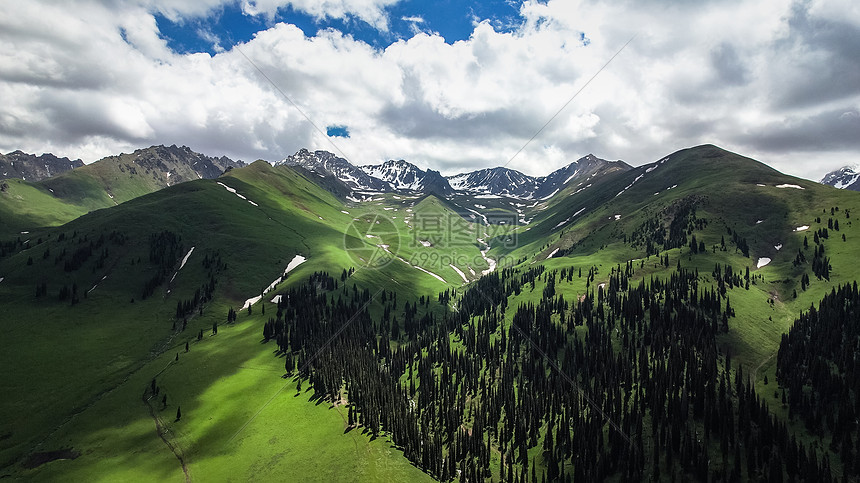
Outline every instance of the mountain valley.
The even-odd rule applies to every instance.
[[[413,481],[781,480],[832,481],[859,477],[856,313],[860,226],[852,226],[860,195],[780,173],[764,164],[709,144],[680,150],[641,167],[588,155],[540,178],[502,167],[449,176],[400,160],[358,167],[331,152],[302,150],[274,164],[204,156],[184,148],[158,146],[108,158],[39,181],[7,179],[0,197],[0,300],[4,313],[3,366],[17,368],[6,375],[0,423],[0,475],[25,480],[258,479],[304,480]]]

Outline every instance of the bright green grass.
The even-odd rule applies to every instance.
[[[141,398],[153,375],[164,369],[157,379],[162,394],[168,394],[168,407],[161,411],[160,395],[154,405],[168,430],[167,438],[180,448],[192,479],[207,481],[288,480],[318,481],[429,481],[429,477],[411,465],[383,437],[373,441],[357,429],[345,434],[346,408],[308,402],[311,392],[296,393],[296,382],[279,378],[283,373],[282,360],[271,355],[272,344],[260,345],[260,328],[265,316],[247,318],[243,314],[235,325],[222,325],[217,334],[192,343],[190,353],[185,353],[182,343],[149,363],[120,387],[71,421],[45,443],[45,448],[72,447],[83,453],[77,460],[51,462],[34,471],[21,471],[20,476],[35,480],[118,481],[144,479],[183,479],[179,461],[156,435],[155,424]],[[177,405],[182,409],[182,420],[174,421]],[[173,362],[177,352],[180,361]]]
[[[314,271],[327,271],[336,278],[344,268],[355,267],[358,271],[346,282],[365,287],[383,287],[397,293],[401,303],[426,295],[433,297],[450,286],[397,260],[381,269],[364,268],[343,249],[343,228],[354,219],[339,201],[293,171],[256,164],[219,180],[247,198],[243,200],[214,181],[200,180],[172,187],[79,219],[58,229],[41,230],[44,243],[0,262],[5,337],[0,345],[4,366],[18,368],[2,382],[7,393],[20,395],[2,402],[0,459],[7,464],[32,451],[50,451],[71,445],[85,454],[70,464],[72,475],[109,479],[137,479],[165,466],[164,444],[156,437],[152,420],[141,419],[140,383],[145,383],[176,354],[173,350],[151,362],[167,346],[195,339],[200,328],[208,334],[213,322],[223,322],[230,306],[237,308],[278,276],[296,253],[309,259],[290,274],[289,283],[299,283]],[[188,391],[186,414],[214,403],[221,418],[201,425],[206,431],[188,434],[189,452],[200,446],[200,459],[230,462],[249,461],[247,454],[259,451],[255,441],[231,460],[218,441],[217,452],[207,445],[213,431],[229,432],[245,413],[231,419],[237,399],[232,388],[245,387],[248,393],[266,392],[284,382],[275,374],[283,364],[258,344],[261,325],[248,329],[246,342],[212,345],[216,359],[200,359],[204,369],[192,371],[199,379],[169,391]],[[299,397],[288,404],[301,418],[277,412],[259,421],[283,431],[274,434],[295,453],[283,461],[297,462],[333,447],[332,460],[319,459],[316,475],[354,474],[334,464],[333,459],[344,458],[343,451],[329,437],[343,433],[343,425],[321,426],[314,405]],[[196,249],[173,283],[162,286],[145,303],[138,300],[143,281],[154,272],[147,264],[149,233],[169,229],[181,235],[185,252],[193,245]],[[220,276],[215,301],[206,305],[203,317],[192,317],[187,330],[173,338],[172,319],[177,301],[190,297],[208,277],[200,262],[206,253],[218,251],[229,268]],[[357,479],[395,480],[387,468],[412,467],[380,440],[369,446],[356,432],[341,437],[355,455],[346,465],[366,468],[355,473]],[[92,239],[113,229],[125,233],[130,240],[122,247],[109,245],[111,255],[102,269],[92,269],[95,256],[76,272],[66,273],[52,259],[64,247],[71,252],[82,235]],[[220,370],[215,376],[205,370],[221,360],[233,370],[252,358],[276,372],[234,374]],[[60,285],[77,282],[80,292],[100,284],[74,308],[55,299]],[[269,471],[262,463],[247,466],[236,478]],[[34,299],[35,284],[47,280],[48,297]],[[265,401],[250,397],[241,411],[258,409]],[[44,468],[63,466],[66,462],[55,462],[25,474],[38,479]],[[168,454],[166,475],[175,474],[176,460]],[[103,452],[99,458],[86,458],[86,451]],[[49,247],[53,255],[43,260],[40,254]],[[279,472],[299,465],[276,465]],[[358,459],[357,448],[372,457]],[[31,266],[24,263],[31,253],[35,261]],[[56,241],[60,233],[67,234],[64,242]],[[279,444],[272,457],[285,450]],[[371,309],[382,310],[376,302]]]
[[[88,210],[84,208],[63,202],[42,186],[15,179],[8,179],[1,182],[7,186],[6,191],[0,193],[0,236],[4,240],[18,237],[22,231],[31,231],[41,226],[52,226],[64,223],[85,214]]]

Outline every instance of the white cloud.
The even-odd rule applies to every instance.
[[[211,45],[213,52],[220,53],[225,51],[224,47],[221,44],[221,39],[213,32],[209,29],[199,28],[197,30],[197,35]]]
[[[249,15],[265,15],[271,18],[281,8],[289,4],[295,9],[306,13],[318,19],[332,18],[343,19],[349,17],[357,18],[380,30],[388,30],[388,19],[384,9],[400,0],[292,0],[288,1],[280,0],[242,0],[242,11]]]
[[[226,49],[214,55],[173,53],[158,32],[153,12],[177,19],[206,15],[222,6],[222,0],[167,2],[150,0],[129,7],[124,3],[69,2],[14,2],[0,21],[0,39],[7,47],[0,54],[0,149],[54,153],[88,160],[155,143],[186,144],[201,152],[238,158],[278,160],[300,148],[336,150],[241,54],[245,54],[319,126],[347,125],[351,137],[335,139],[337,146],[358,165],[400,158],[447,172],[505,164],[632,35],[637,37],[509,166],[531,174],[542,175],[587,153],[640,165],[692,144],[713,143],[760,159],[784,171],[816,179],[827,170],[857,161],[858,142],[849,139],[860,109],[860,84],[854,83],[860,64],[841,49],[841,40],[857,38],[860,21],[850,8],[844,17],[826,1],[812,2],[809,8],[787,1],[714,1],[688,6],[661,1],[604,3],[564,0],[525,3],[520,11],[526,22],[511,32],[497,32],[489,21],[477,22],[470,39],[447,44],[437,33],[419,32],[380,51],[332,29],[309,38],[292,25],[274,24],[237,48],[221,44],[215,32],[200,30],[201,38]],[[356,18],[382,30],[389,28],[385,9],[393,0],[291,1],[292,6],[318,18]],[[271,16],[287,2],[261,0],[243,3],[245,13]],[[402,20],[432,28],[419,17]]]

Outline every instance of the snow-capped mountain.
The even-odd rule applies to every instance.
[[[395,190],[404,190],[430,192],[446,195],[454,192],[448,182],[439,172],[431,170],[424,171],[412,164],[403,160],[396,161],[390,160],[381,164],[362,166],[361,169],[370,176],[385,181]]]
[[[302,149],[295,154],[288,157],[275,165],[298,166],[322,176],[333,176],[351,190],[384,192],[389,191],[415,191],[448,196],[453,194],[487,196],[499,196],[525,200],[550,198],[568,185],[580,181],[581,185],[590,177],[602,172],[621,169],[625,171],[632,168],[622,161],[610,162],[588,155],[543,177],[533,177],[512,169],[502,167],[490,168],[444,177],[439,172],[430,169],[424,170],[404,160],[390,160],[378,165],[355,166],[345,159],[326,151],[310,151]]]
[[[532,177],[515,170],[504,168],[490,168],[448,177],[448,182],[454,190],[465,193],[504,196],[522,199],[548,199],[572,182],[586,179],[605,169],[616,169],[629,170],[630,166],[620,161],[612,162],[600,159],[590,154],[543,177]]]
[[[860,172],[858,172],[859,167],[855,165],[856,166],[846,166],[838,170],[831,172],[824,176],[820,183],[832,186],[839,189],[846,189],[856,191],[860,191]]]
[[[523,199],[531,199],[539,187],[539,179],[524,174],[518,171],[502,167],[484,169],[448,177],[448,182],[454,190],[465,193],[476,194],[506,196]]]
[[[326,151],[319,150],[311,152],[306,149],[301,149],[296,153],[287,157],[274,165],[299,166],[320,175],[332,175],[339,179],[351,189],[355,190],[384,191],[392,190],[391,185],[385,181],[369,175],[360,168],[353,165],[345,159]]]

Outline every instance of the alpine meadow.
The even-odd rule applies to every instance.
[[[860,481],[860,275],[860,144],[860,15],[855,5],[835,0],[682,4],[528,0],[429,4],[396,0],[144,2],[111,5],[83,0],[64,5],[40,1],[13,7],[0,32],[11,53],[0,54],[0,230],[0,477],[13,481],[566,482],[837,482]]]

